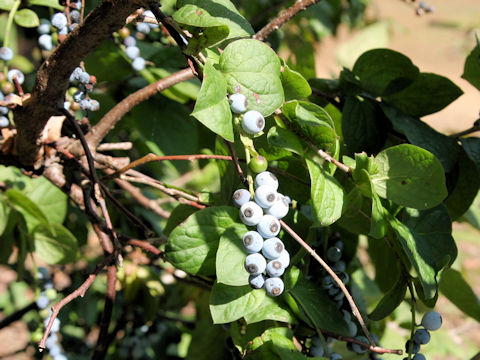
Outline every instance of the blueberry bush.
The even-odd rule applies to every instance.
[[[335,31],[339,23],[361,26],[367,0],[232,1],[228,0],[105,0],[101,1],[45,0],[0,0],[0,151],[0,263],[18,276],[0,296],[0,330],[23,320],[31,334],[30,357],[51,359],[343,359],[426,359],[430,340],[443,339],[441,309],[433,310],[441,293],[470,318],[480,321],[480,302],[458,267],[451,267],[459,254],[452,232],[452,221],[462,220],[480,228],[474,201],[480,185],[480,139],[469,135],[480,129],[480,118],[469,129],[453,135],[441,134],[422,121],[422,117],[442,110],[464,92],[442,75],[422,72],[407,56],[386,48],[370,49],[332,79],[315,78],[313,42]],[[463,77],[480,91],[480,42],[466,58]],[[387,324],[394,322],[404,333],[393,341]],[[433,13],[433,7],[421,1],[416,14]]]

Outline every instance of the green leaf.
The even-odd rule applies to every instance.
[[[180,204],[175,207],[171,213],[163,230],[164,235],[169,236],[170,232],[175,229],[174,228],[178,226],[192,214],[199,210],[187,204]]]
[[[216,27],[223,25],[227,26],[229,30],[228,38],[247,37],[254,34],[254,32],[249,22],[240,14],[230,0],[179,0],[176,5],[178,9],[172,16],[177,23],[201,28]]]
[[[446,297],[458,308],[467,315],[480,322],[480,301],[478,296],[474,292],[470,285],[466,282],[461,273],[453,269],[447,269],[442,274],[439,285],[441,293]]]
[[[317,329],[325,329],[339,334],[348,335],[348,327],[342,315],[335,305],[325,292],[321,291],[319,288],[309,281],[302,277],[296,284],[294,288],[289,291],[297,303]]]
[[[354,187],[348,194],[345,201],[346,202],[346,206],[342,216],[337,222],[337,224],[347,231],[354,234],[362,234],[366,235],[369,233],[371,226],[371,216],[370,212],[372,207],[371,199],[366,198],[358,187]]]
[[[20,26],[29,28],[36,27],[40,24],[39,19],[36,13],[33,11],[29,9],[22,9],[18,11],[15,14],[14,18],[16,23]]]
[[[15,0],[0,0],[0,9],[3,10],[7,11],[11,10],[15,2]]]
[[[450,80],[442,76],[430,73],[420,73],[413,83],[402,90],[384,98],[385,101],[407,114],[419,117],[437,112],[444,108],[464,93],[462,90]]]
[[[434,130],[430,126],[419,119],[405,114],[399,110],[395,108],[382,103],[381,105],[382,109],[391,122],[395,130],[405,135],[410,143],[429,151],[437,157],[443,165],[445,172],[449,172],[455,167],[460,148],[456,140],[444,135]]]
[[[451,176],[455,177],[450,186],[449,196],[444,202],[448,209],[452,221],[456,220],[466,212],[468,211],[476,196],[480,187],[480,173],[472,160],[466,155],[465,151],[461,151],[459,157],[457,167]]]
[[[303,155],[303,147],[301,142],[297,135],[290,131],[286,129],[274,126],[270,128],[267,135],[268,143],[273,146],[288,150],[297,154]]]
[[[199,34],[194,34],[195,37],[189,38],[187,48],[184,50],[185,54],[196,55],[203,50],[218,43],[222,40],[228,37],[229,31],[228,26],[217,26],[215,27],[210,27],[206,28]]]
[[[248,110],[257,110],[265,116],[269,115],[283,104],[284,100],[284,96],[282,84],[280,78],[280,61],[277,55],[269,46],[262,42],[251,39],[245,39],[232,42],[225,48],[220,57],[219,64],[219,68],[224,75],[227,82],[227,88],[230,93],[242,93],[247,97],[248,105]]]
[[[419,73],[418,69],[411,61],[408,57],[398,52],[388,49],[374,49],[364,53],[357,59],[353,68],[353,73],[358,77],[363,88],[367,91],[376,96],[384,96],[392,94],[401,90],[413,82]]]
[[[204,66],[204,78],[192,115],[209,129],[229,141],[233,142],[234,140],[232,117],[230,107],[226,95],[227,91],[225,79],[222,76],[209,62]]]
[[[447,195],[447,191],[445,183],[445,177],[442,165],[437,158],[433,156],[430,152],[410,144],[403,144],[388,148],[379,153],[376,158],[376,162],[378,166],[378,173],[371,176],[374,184],[375,190],[381,197],[392,201],[400,205],[420,209],[426,209],[431,208],[439,204]]]
[[[400,276],[392,287],[388,291],[380,301],[377,305],[375,309],[368,316],[371,320],[375,321],[379,321],[390,315],[400,304],[404,299],[407,287],[407,280],[404,276]]]
[[[436,275],[445,265],[452,264],[457,255],[457,249],[453,238],[451,234],[451,220],[445,206],[441,205],[431,209],[422,211],[408,208],[403,211],[401,221],[391,216],[389,220],[390,225],[396,234],[405,254],[417,273],[422,286],[426,300],[434,297],[437,291],[437,282]]]
[[[215,272],[215,258],[220,237],[227,228],[234,224],[239,222],[238,215],[238,209],[226,206],[210,207],[196,212],[190,216],[182,223],[173,230],[170,234],[166,249],[166,256],[168,261],[178,268],[190,274],[213,275]]]
[[[248,285],[242,286],[230,286],[218,283],[215,283],[212,290],[210,300],[210,310],[214,325],[215,324],[228,323],[237,320],[254,311],[262,305],[265,294],[265,289],[255,290]]]
[[[342,124],[342,130],[345,143],[348,153],[356,153],[364,151],[370,154],[378,152],[384,145],[386,138],[386,120],[377,102],[371,100],[366,98],[359,97],[347,96],[343,109]]]
[[[24,215],[29,231],[39,224],[43,224],[46,228],[50,226],[49,222],[46,216],[40,208],[24,194],[22,192],[12,188],[5,192],[9,202],[18,210]]]
[[[312,206],[314,211],[315,221],[322,226],[327,226],[338,220],[341,216],[345,206],[346,196],[346,192],[340,184],[335,178],[324,171],[318,164],[307,158],[305,158],[310,175],[311,181],[311,190]]]
[[[463,147],[467,154],[470,158],[475,164],[478,170],[480,171],[480,138],[476,137],[468,137],[466,138],[461,138],[460,140]]]
[[[9,214],[10,216],[11,209],[9,205],[6,201],[4,197],[0,195],[0,236],[3,234],[6,228],[9,221]]]
[[[480,90],[480,42],[477,36],[477,43],[475,47],[467,57],[465,63],[464,68],[464,72],[462,77],[475,87]]]
[[[44,177],[38,177],[29,182],[25,191],[25,193],[43,212],[50,223],[55,223],[62,224],[65,219],[67,212],[67,203],[68,199],[66,194],[62,192],[59,188],[54,185]]]
[[[57,9],[63,11],[64,9],[64,7],[60,5],[58,1],[56,0],[28,0],[29,5],[43,6]]]
[[[266,320],[272,320],[293,324],[297,323],[295,317],[293,316],[288,308],[281,298],[275,297],[265,296],[261,305],[255,311],[248,314],[244,316],[246,323],[250,324]]]
[[[281,81],[283,86],[285,97],[285,101],[307,98],[312,92],[309,84],[305,78],[298,72],[293,70],[287,65],[283,59],[280,60],[282,64],[281,73]]]
[[[66,264],[75,261],[77,257],[78,249],[77,240],[69,230],[59,224],[51,224],[50,228],[40,223],[35,229],[33,234],[35,246],[35,253],[41,258],[49,264]]]
[[[247,255],[243,247],[242,242],[243,235],[249,230],[244,224],[233,224],[231,227],[227,228],[220,238],[218,249],[216,256],[216,271],[217,281],[226,285],[237,286],[248,285],[248,281],[249,275],[244,266],[246,255]]]

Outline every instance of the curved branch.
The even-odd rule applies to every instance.
[[[253,38],[262,41],[268,37],[271,33],[277,30],[292,18],[300,12],[313,5],[319,2],[321,0],[297,0],[292,6],[287,9],[283,11],[275,18],[266,25],[253,36]]]
[[[194,78],[195,76],[190,68],[188,68],[177,72],[165,78],[159,80],[129,95],[109,111],[91,130],[86,136],[87,141],[92,149],[95,149],[102,140],[124,115],[141,102],[166,89],[181,82]]]
[[[82,24],[74,29],[60,44],[48,59],[42,64],[37,73],[36,81],[30,98],[24,102],[23,107],[17,107],[14,111],[18,135],[16,139],[15,148],[16,153],[21,162],[26,165],[33,165],[42,147],[38,140],[49,118],[56,113],[58,108],[62,108],[64,96],[69,84],[69,78],[74,69],[80,64],[81,60],[94,50],[100,43],[106,39],[115,31],[121,28],[125,23],[126,18],[141,5],[131,0],[105,0],[89,14]]]

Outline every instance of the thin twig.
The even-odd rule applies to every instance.
[[[456,139],[458,139],[463,136],[468,135],[472,133],[480,131],[480,118],[478,119],[477,119],[472,127],[468,129],[464,130],[454,134],[449,135],[449,137]]]
[[[97,151],[104,151],[123,150],[131,150],[133,146],[132,142],[119,142],[117,143],[103,143],[97,146]]]
[[[1,329],[8,326],[12,323],[19,320],[27,313],[32,310],[34,310],[38,309],[36,302],[33,302],[18,310],[6,317],[0,321],[0,329]]]
[[[308,7],[314,5],[321,0],[297,0],[291,7],[287,9],[282,11],[278,16],[271,21],[253,36],[253,38],[262,41],[268,37],[272,33],[277,30],[287,22],[301,11],[305,10]]]
[[[247,178],[244,173],[241,167],[233,145],[232,143],[226,140],[223,142],[225,142],[228,148],[231,155],[231,159],[233,160],[236,171],[241,181],[246,188],[248,188],[248,183]]]
[[[129,95],[110,110],[104,116],[91,130],[86,136],[87,141],[92,149],[95,149],[102,140],[114,127],[123,117],[127,113],[134,107],[152,96],[172,86],[195,77],[190,68],[187,68],[179,71],[165,78],[159,80]]]
[[[397,349],[389,349],[383,348],[379,346],[371,346],[370,344],[366,343],[363,342],[355,338],[349,337],[331,332],[327,330],[320,329],[321,333],[323,334],[333,338],[335,338],[341,341],[344,341],[357,344],[358,345],[371,351],[380,354],[391,354],[402,355],[404,351]]]
[[[352,297],[340,278],[337,275],[321,257],[292,229],[282,220],[279,220],[282,226],[302,247],[306,249],[309,254],[324,268],[335,281],[340,288],[344,294],[352,309],[352,312],[358,321],[365,335],[369,341],[372,347],[376,348],[375,343],[370,333],[367,328],[363,319]]]
[[[49,335],[54,321],[58,315],[59,311],[66,305],[79,296],[83,297],[95,280],[97,276],[104,267],[111,264],[114,259],[113,253],[111,256],[105,257],[102,263],[98,265],[93,273],[89,275],[87,279],[74,291],[63,299],[58,302],[51,308],[52,312],[48,323],[45,329],[43,337],[40,342],[38,346],[40,351],[44,351],[42,350],[45,349],[45,342]]]

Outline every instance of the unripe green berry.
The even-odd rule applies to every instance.
[[[258,155],[250,160],[249,164],[248,164],[251,171],[255,173],[260,173],[264,171],[268,168],[268,162],[264,156]]]

